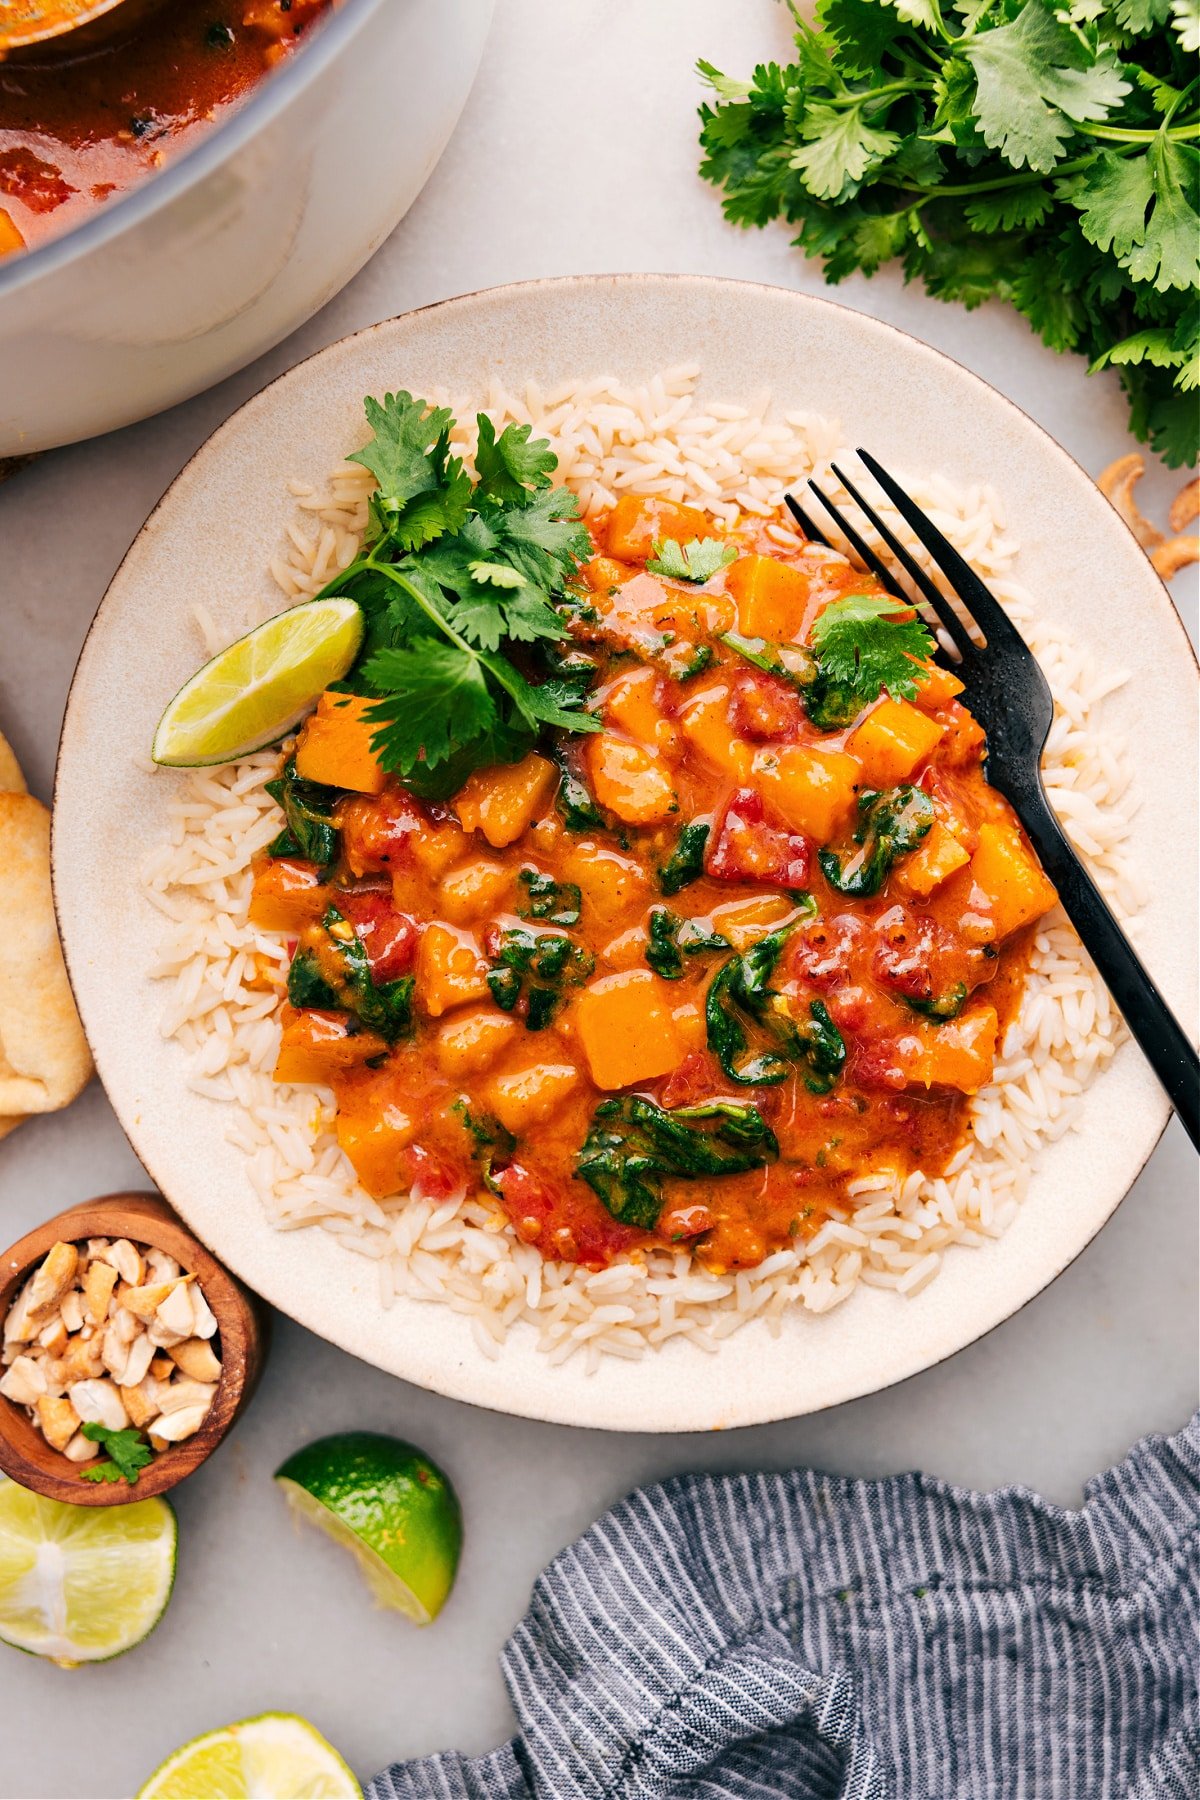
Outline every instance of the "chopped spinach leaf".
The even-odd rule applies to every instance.
[[[594,958],[563,933],[512,928],[503,932],[486,980],[494,1002],[504,1011],[513,1012],[524,998],[526,1030],[542,1030],[551,1023],[563,1001],[565,985],[584,981],[594,966]]]
[[[959,1016],[968,997],[968,990],[965,982],[959,981],[942,993],[928,998],[917,998],[907,995],[903,996],[912,1009],[936,1022],[947,1022]]]
[[[288,972],[287,993],[289,1003],[297,1009],[338,1009],[341,1004],[337,994],[321,972],[316,953],[310,949],[299,949],[294,956]]]
[[[651,969],[665,979],[672,980],[680,978],[684,971],[684,956],[731,949],[729,940],[717,933],[706,933],[695,920],[681,919],[667,908],[656,907],[650,912],[645,960]]]
[[[608,826],[604,816],[583,779],[577,774],[563,755],[559,753],[554,758],[562,774],[556,797],[556,807],[568,831],[580,833],[608,830]]]
[[[299,857],[327,868],[338,856],[339,834],[333,822],[333,809],[338,797],[338,790],[297,777],[294,758],[289,758],[280,775],[266,784],[266,790],[283,809],[286,825],[268,847],[268,854],[273,857]]]
[[[625,1224],[647,1230],[654,1229],[662,1208],[662,1181],[669,1177],[695,1178],[728,1175],[764,1166],[778,1158],[779,1144],[756,1107],[721,1099],[668,1112],[640,1095],[626,1095],[602,1103],[594,1114],[592,1126],[579,1154],[577,1173],[594,1191],[611,1214]]]
[[[824,847],[818,853],[820,868],[831,885],[846,896],[872,896],[879,892],[895,859],[915,849],[928,833],[934,821],[933,801],[921,788],[905,785],[888,790],[863,792],[858,799],[859,822],[853,836],[854,849],[845,854]]]
[[[288,977],[288,998],[293,1006],[342,1010],[352,1013],[362,1026],[380,1035],[389,1045],[411,1031],[414,976],[408,975],[384,984],[376,983],[371,973],[365,945],[339,910],[332,905],[326,912],[319,928],[319,939],[306,941],[293,958]]]
[[[527,906],[520,910],[520,917],[571,927],[579,922],[581,914],[581,890],[577,884],[558,882],[547,874],[532,868],[524,868],[519,873],[518,879],[527,891]]]
[[[798,1024],[770,982],[785,944],[795,924],[780,927],[723,965],[710,985],[706,1003],[708,1042],[727,1077],[741,1085],[775,1085],[783,1081],[793,1063],[808,1062],[807,1086],[815,1093],[826,1092],[833,1085],[845,1061],[845,1044],[822,1002],[811,1002],[808,1021]],[[760,1042],[758,1050],[751,1049],[751,1035]]]
[[[710,833],[709,822],[694,819],[683,826],[671,855],[659,869],[658,879],[661,892],[668,896],[676,894],[702,875],[704,854]]]

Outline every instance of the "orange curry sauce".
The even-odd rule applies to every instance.
[[[251,917],[321,959],[330,903],[341,915],[335,930],[361,944],[376,983],[414,975],[412,1033],[391,1046],[342,1010],[285,1006],[277,1080],[328,1084],[337,1099],[337,1135],[367,1191],[381,1199],[416,1184],[435,1194],[479,1183],[478,1122],[491,1128],[489,1180],[517,1233],[548,1256],[598,1266],[641,1243],[689,1244],[712,1271],[749,1266],[819,1226],[864,1175],[941,1171],[968,1133],[969,1096],[990,1080],[997,1044],[1021,988],[1031,927],[1055,898],[1006,802],[983,780],[984,733],[955,697],[961,686],[945,669],[927,667],[915,703],[881,697],[845,731],[818,731],[791,682],[760,670],[720,641],[730,630],[766,644],[803,644],[824,605],[844,595],[881,592],[834,551],[753,525],[729,534],[739,558],[700,588],[646,572],[654,540],[712,535],[701,513],[630,496],[592,530],[599,551],[585,572],[592,592],[571,636],[599,664],[590,704],[605,720],[600,735],[563,735],[555,754],[475,774],[449,803],[422,805],[375,765],[359,703],[327,696],[298,739],[297,774],[352,790],[336,802],[341,854],[328,871],[287,856],[258,863]],[[576,1169],[599,1104],[633,1092],[670,1111],[717,1098],[756,1107],[778,1141],[777,1159],[733,1175],[665,1179],[656,1232],[615,1219]],[[841,1072],[822,1084],[801,1061],[770,1085],[736,1085],[710,1048],[705,991],[736,953],[782,929],[769,1007],[804,1026],[821,1006],[846,1047]],[[917,847],[896,859],[876,896],[849,898],[823,878],[817,850],[832,844],[852,856],[858,794],[910,783],[931,799],[934,821]],[[515,997],[500,951],[520,931],[569,939],[557,1008],[545,1022],[528,973]],[[664,895],[662,874],[688,825],[708,825],[699,876]],[[652,962],[652,913],[666,908],[672,942],[719,937],[727,946]],[[609,828],[570,828],[566,769],[584,782]],[[928,1010],[949,993],[959,1004],[941,1021]],[[572,911],[577,889],[578,921],[558,925],[548,910]]]
[[[75,225],[101,205],[142,182],[218,124],[331,7],[337,0],[171,0],[140,20],[133,34],[70,60],[50,50],[35,64],[23,59],[0,60],[0,256],[37,245]]]

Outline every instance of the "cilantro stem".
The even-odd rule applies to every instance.
[[[1077,129],[1086,134],[1107,141],[1133,145],[1138,143],[1151,142],[1160,138],[1183,141],[1200,137],[1200,121],[1168,128],[1164,125],[1154,129],[1138,129],[1106,126],[1098,124],[1078,125]]]
[[[422,611],[456,646],[473,659],[484,660],[478,650],[459,635],[440,611],[431,605],[413,584],[406,579],[395,567],[376,561],[372,552],[364,561],[364,565],[384,576],[405,591],[418,605]]]

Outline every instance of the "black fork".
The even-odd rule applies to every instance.
[[[835,466],[832,471],[934,616],[953,649],[946,663],[965,685],[964,700],[987,734],[986,776],[1013,807],[1057,892],[1064,908],[1195,1145],[1200,1146],[1200,1059],[1063,831],[1048,801],[1041,775],[1041,758],[1053,719],[1053,698],[1032,651],[989,589],[919,507],[867,451],[858,450],[859,459],[928,551],[959,600],[958,610],[845,474]],[[864,565],[895,596],[912,605],[893,568],[812,481],[808,488]],[[808,536],[828,545],[828,539],[790,494],[787,506]]]

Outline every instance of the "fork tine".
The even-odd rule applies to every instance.
[[[867,502],[844,473],[833,464],[833,471],[850,497],[873,526],[919,591],[954,644],[963,661],[977,652],[977,648],[947,598],[886,523]]]
[[[784,495],[785,504],[809,539],[830,548],[828,537],[803,510],[799,503],[790,492]]]
[[[869,452],[859,449],[857,455],[934,558],[964,604],[985,638],[1002,638],[1023,645],[1024,641],[988,588],[933,523]]]
[[[834,521],[861,561],[889,592],[907,604],[909,599],[898,584],[894,574],[848,519],[843,516],[835,505],[810,478],[808,485],[810,492]]]

